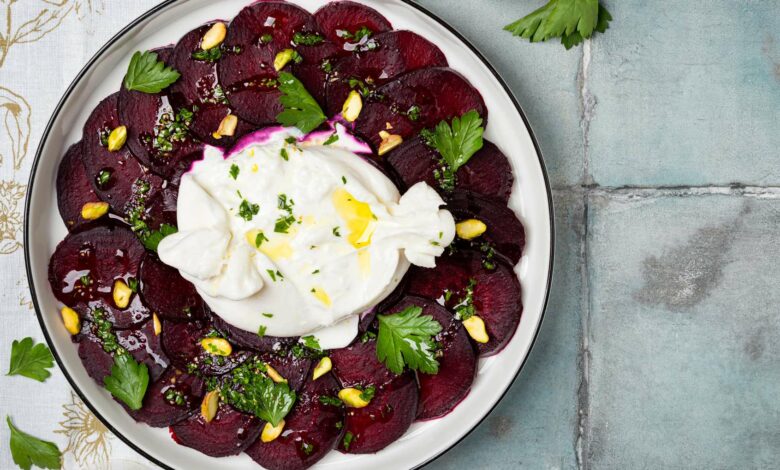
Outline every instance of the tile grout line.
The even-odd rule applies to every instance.
[[[608,197],[619,200],[646,199],[664,197],[690,197],[711,195],[734,196],[761,199],[780,199],[780,186],[750,186],[738,184],[731,185],[649,186],[634,186],[604,187],[596,185],[578,185],[560,186],[552,189],[556,192],[568,192],[576,194],[583,193],[592,196]]]
[[[590,160],[589,147],[590,124],[594,114],[596,101],[588,86],[589,71],[591,59],[591,40],[587,39],[583,42],[581,63],[578,74],[578,83],[580,92],[581,108],[581,125],[583,140],[583,171],[581,188],[583,206],[582,221],[583,227],[580,243],[580,269],[581,295],[580,299],[581,329],[580,351],[577,364],[580,375],[580,382],[576,393],[577,415],[576,435],[574,445],[577,467],[586,470],[589,466],[587,461],[589,398],[589,368],[590,364],[589,343],[589,329],[590,315],[589,302],[590,296],[588,280],[588,238],[589,186],[593,183],[589,167]]]

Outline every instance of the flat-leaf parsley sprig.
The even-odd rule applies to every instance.
[[[317,102],[305,88],[301,82],[294,76],[287,72],[280,72],[278,79],[279,86],[278,87],[282,94],[280,98],[280,103],[286,108],[275,117],[279,123],[285,126],[289,126],[296,127],[304,133],[309,133],[321,125],[327,118]]]
[[[180,73],[159,60],[156,53],[149,51],[142,52],[136,51],[132,57],[124,81],[125,89],[139,91],[145,93],[158,93],[172,84],[180,77]]]
[[[421,134],[428,144],[437,150],[441,156],[440,168],[436,170],[434,175],[441,188],[448,192],[454,190],[456,179],[455,175],[459,168],[467,163],[472,156],[483,147],[483,120],[475,110],[471,110],[461,116],[452,119],[451,124],[443,120],[432,130],[425,130]]]
[[[579,44],[585,39],[590,38],[595,31],[603,33],[608,29],[612,16],[597,0],[550,0],[547,4],[524,17],[508,25],[504,29],[516,36],[528,39],[532,42],[545,41],[559,36],[563,45],[568,49]]]
[[[429,315],[422,315],[422,307],[414,306],[405,309],[401,312],[389,315],[377,315],[379,326],[376,345],[377,358],[386,365],[389,370],[397,374],[403,373],[404,367],[429,374],[438,374],[439,363],[435,357],[435,345],[433,337],[441,331],[441,325]]]

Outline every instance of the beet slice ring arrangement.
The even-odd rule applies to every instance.
[[[245,453],[261,466],[274,470],[299,470],[312,466],[332,450],[358,454],[378,452],[402,436],[415,421],[439,418],[453,410],[470,392],[480,358],[498,353],[513,337],[522,316],[521,287],[514,270],[525,248],[525,228],[508,204],[515,181],[509,160],[497,146],[484,138],[445,185],[439,177],[449,164],[431,137],[437,126],[469,113],[487,125],[488,109],[479,91],[454,69],[437,45],[412,31],[398,30],[374,8],[347,0],[330,2],[313,13],[284,0],[265,0],[249,4],[230,21],[215,20],[193,28],[174,45],[154,50],[158,61],[179,73],[171,85],[156,92],[141,91],[124,80],[118,91],[102,100],[86,119],[81,140],[70,147],[62,158],[56,179],[58,209],[69,232],[50,258],[49,279],[54,295],[63,305],[63,316],[77,319],[68,327],[88,374],[101,385],[122,358],[131,358],[149,377],[140,408],[116,398],[134,419],[153,427],[168,427],[175,442],[215,457]],[[208,145],[228,149],[248,134],[277,125],[277,115],[285,109],[278,81],[282,70],[294,75],[330,121],[321,125],[338,123],[373,148],[373,155],[360,155],[390,178],[402,192],[422,181],[439,192],[455,220],[458,237],[433,268],[411,267],[392,294],[360,315],[359,336],[345,347],[323,352],[297,337],[274,337],[238,328],[212,312],[195,287],[174,268],[162,262],[155,251],[160,239],[176,230],[179,181]],[[384,321],[413,310],[437,327],[429,341],[438,367],[429,374],[408,367],[394,368],[377,356]],[[230,397],[242,389],[247,372],[273,386],[279,402],[292,400],[277,430],[262,411],[249,412]],[[345,103],[357,95],[361,99],[357,115],[349,117]],[[357,403],[341,396],[345,390],[361,394]]]

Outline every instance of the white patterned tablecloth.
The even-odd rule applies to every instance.
[[[68,85],[91,56],[112,36],[133,19],[156,4],[158,0],[0,0],[0,319],[0,416],[11,416],[17,427],[42,439],[54,441],[63,452],[63,469],[151,469],[156,467],[126,446],[100,423],[75,395],[61,372],[55,367],[50,378],[44,384],[26,378],[5,376],[9,362],[12,341],[31,335],[39,343],[44,340],[31,303],[25,275],[22,242],[22,222],[24,201],[31,164],[43,130],[54,108]],[[0,470],[16,468],[9,453],[9,429],[3,422],[0,429]]]

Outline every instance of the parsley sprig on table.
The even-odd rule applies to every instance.
[[[429,374],[434,374],[438,373],[439,364],[435,357],[435,348],[433,337],[441,331],[441,326],[429,315],[422,315],[422,308],[414,306],[407,308],[401,312],[390,315],[378,315],[379,326],[376,347],[377,358],[386,365],[388,369],[397,374],[403,373],[404,367]]]
[[[596,0],[550,0],[547,4],[524,17],[508,25],[503,28],[516,36],[528,39],[532,42],[545,41],[559,36],[563,45],[568,49],[579,44],[585,39],[590,38],[595,30],[602,33],[606,31],[612,18],[609,12]]]
[[[275,117],[279,123],[285,126],[291,126],[296,127],[304,133],[309,133],[321,125],[327,118],[319,105],[316,101],[309,93],[298,79],[288,72],[280,72],[278,77],[279,87],[278,87],[282,94],[280,101],[285,109]]]
[[[41,343],[33,345],[34,343],[32,338],[28,337],[20,341],[14,340],[12,344],[11,357],[9,370],[6,375],[10,376],[15,375],[19,375],[43,382],[51,375],[47,369],[53,368],[53,357],[49,349],[46,345]]]
[[[34,465],[39,468],[52,469],[61,469],[61,454],[56,445],[50,442],[42,440],[23,432],[14,426],[9,416],[7,417],[7,423],[10,430],[10,447],[12,458],[15,464],[24,470],[28,470]]]
[[[455,175],[458,169],[466,163],[483,145],[483,120],[475,110],[471,110],[460,117],[453,118],[451,124],[443,120],[432,130],[426,130],[421,134],[426,141],[439,152],[442,158],[440,162],[441,168],[436,170],[435,175],[442,189],[446,191],[453,191],[455,184]]]
[[[149,51],[142,52],[136,51],[132,57],[124,81],[125,88],[146,93],[158,93],[172,84],[180,77],[180,73],[159,60],[156,53]]]

